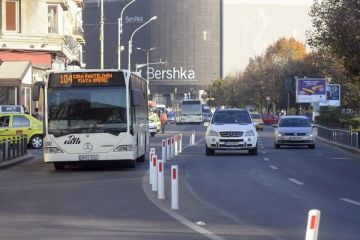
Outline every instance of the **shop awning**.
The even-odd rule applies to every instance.
[[[20,86],[21,84],[22,83],[31,84],[31,73],[29,73],[30,68],[32,64],[28,61],[5,61],[1,62],[0,60],[0,86]]]

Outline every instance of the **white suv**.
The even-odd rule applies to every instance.
[[[206,133],[206,155],[213,155],[215,152],[215,150],[248,150],[250,155],[257,155],[257,133],[250,116],[247,110],[241,109],[219,109],[215,111],[215,112],[209,124],[205,123],[205,127],[207,124],[208,126]]]

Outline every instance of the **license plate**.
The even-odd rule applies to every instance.
[[[293,140],[301,140],[301,137],[291,137],[288,139]]]
[[[237,146],[240,144],[237,142],[225,142],[225,145],[228,146]]]
[[[89,160],[98,160],[99,158],[99,156],[97,155],[79,155],[79,160],[84,160],[88,161]]]

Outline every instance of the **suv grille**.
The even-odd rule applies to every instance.
[[[220,136],[223,137],[242,137],[243,133],[244,132],[237,132],[239,131],[234,132],[230,131],[232,132],[219,132]]]

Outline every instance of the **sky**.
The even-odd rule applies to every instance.
[[[299,41],[306,43],[306,31],[311,29],[311,19],[309,15],[310,9],[312,4],[312,0],[224,0],[224,7],[223,12],[224,16],[223,25],[223,72],[225,76],[234,72],[244,70],[248,63],[250,58],[261,55],[265,52],[267,47],[275,42],[282,37],[293,37]]]

